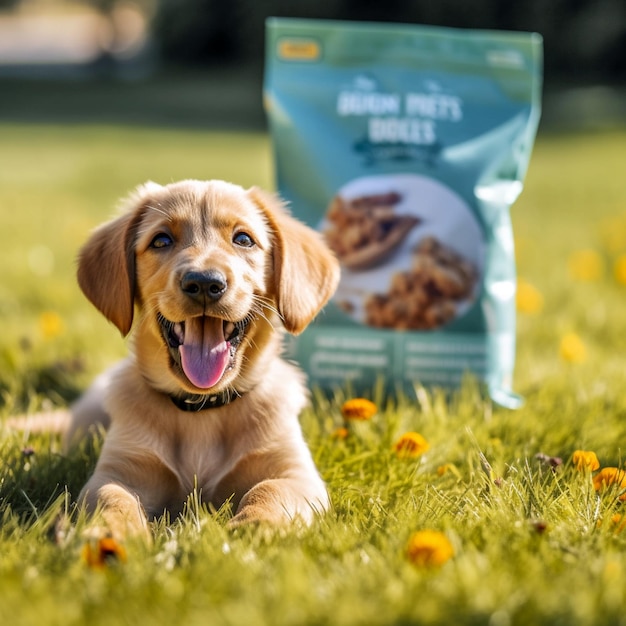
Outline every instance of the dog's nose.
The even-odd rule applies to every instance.
[[[223,296],[227,289],[227,282],[225,276],[218,271],[212,271],[202,272],[192,271],[185,274],[181,280],[181,288],[184,293],[190,297],[197,300],[203,300],[207,298],[211,300],[217,301]]]

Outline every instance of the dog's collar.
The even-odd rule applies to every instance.
[[[174,405],[179,409],[186,412],[197,412],[214,408],[222,407],[229,404],[242,396],[243,394],[234,390],[226,390],[219,393],[209,395],[193,394],[189,394],[173,396],[169,396]]]

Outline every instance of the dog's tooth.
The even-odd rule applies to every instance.
[[[231,322],[227,322],[224,326],[224,336],[227,338],[231,336],[235,330],[235,325]]]
[[[184,331],[183,327],[181,323],[175,323],[173,327],[173,330],[177,338],[180,341],[181,345],[184,341]]]

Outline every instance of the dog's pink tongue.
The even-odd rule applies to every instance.
[[[225,341],[223,330],[223,321],[219,319],[210,317],[195,317],[186,321],[184,343],[179,347],[182,367],[187,378],[198,388],[207,389],[212,387],[219,382],[229,362],[229,343]]]

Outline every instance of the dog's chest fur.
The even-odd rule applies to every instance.
[[[180,511],[188,495],[197,489],[203,500],[218,507],[234,495],[235,502],[248,487],[245,478],[245,467],[260,457],[293,447],[296,454],[308,454],[302,447],[298,416],[306,402],[302,375],[294,367],[280,359],[274,359],[268,364],[266,377],[255,389],[225,406],[196,412],[172,411],[172,399],[148,386],[132,364],[120,371],[112,384],[109,409],[114,418],[104,446],[115,446],[119,452],[125,450],[130,460],[140,464],[142,456],[158,462],[163,478],[159,481],[155,475],[154,495],[145,499],[144,506],[149,516],[158,515],[166,508],[172,512]],[[282,396],[277,408],[273,380],[290,381],[281,387]]]

